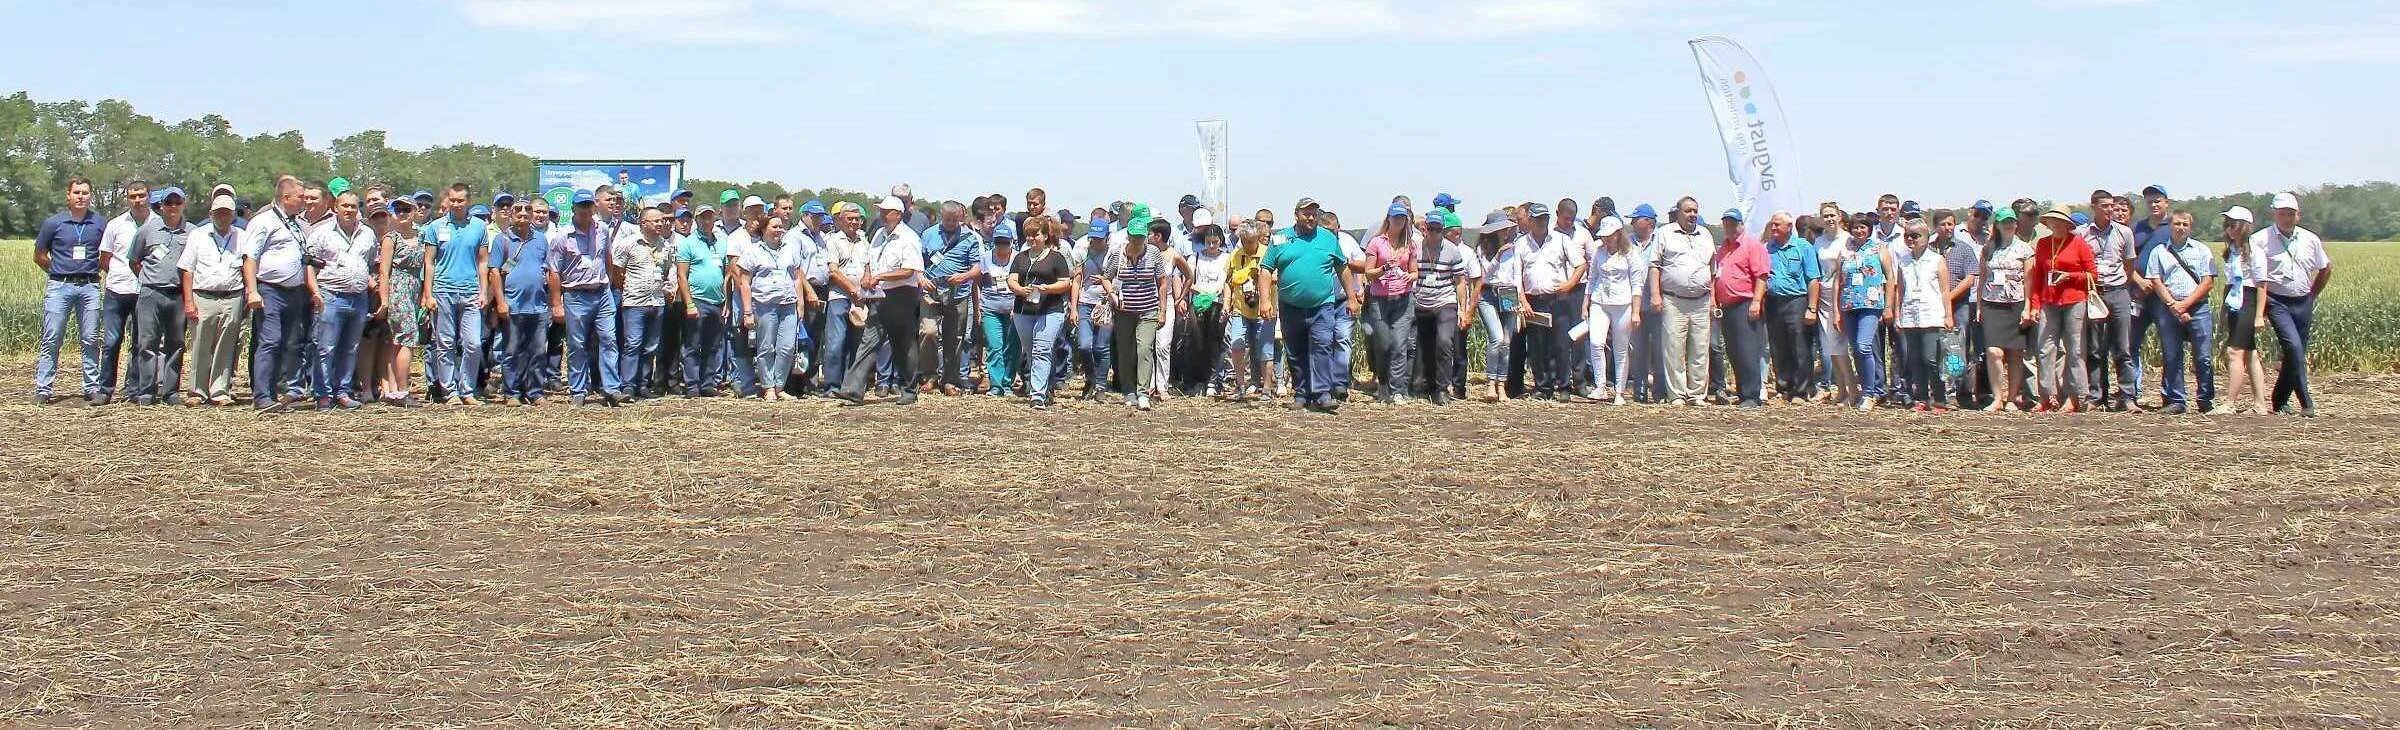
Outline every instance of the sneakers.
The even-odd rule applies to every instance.
[[[2167,404],[2165,408],[2161,411],[2164,415],[2175,416],[2185,415],[2188,411],[2186,404],[2178,402]]]
[[[1148,411],[1152,409],[1152,398],[1147,394],[1142,394],[1137,396],[1134,402],[1134,407],[1140,411]]]
[[[900,392],[894,402],[895,405],[906,406],[912,405],[916,403],[919,395],[913,390],[906,390]]]

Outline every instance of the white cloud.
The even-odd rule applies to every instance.
[[[2251,33],[2243,55],[2248,61],[2264,63],[2351,63],[2400,61],[2400,31],[2389,30],[2387,23],[2371,23],[2359,29],[2284,30]]]
[[[649,0],[459,0],[467,20],[488,27],[606,32],[699,43],[780,44],[800,37],[798,21],[834,18],[856,26],[971,35],[1027,35],[1132,37],[1191,36],[1241,40],[1338,39],[1464,39],[1514,37],[1615,27],[1658,0],[1486,0],[1479,2],[1442,2],[1435,0],[1178,0],[882,0],[870,4],[836,0],[688,0],[670,5]]]

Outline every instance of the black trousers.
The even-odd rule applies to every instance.
[[[1410,378],[1421,384],[1416,387],[1416,393],[1429,396],[1437,392],[1450,390],[1459,372],[1459,363],[1463,362],[1458,312],[1454,305],[1414,309],[1415,342],[1419,350],[1414,360],[1418,365],[1422,379]]]
[[[1815,382],[1815,369],[1819,359],[1819,349],[1809,336],[1817,330],[1816,326],[1806,322],[1807,296],[1779,296],[1770,294],[1767,301],[1768,319],[1766,324],[1769,344],[1779,395],[1786,398],[1804,398],[1809,396]]]
[[[1761,319],[1752,316],[1748,303],[1739,303],[1722,307],[1716,319],[1716,329],[1723,336],[1726,365],[1732,372],[1737,401],[1744,404],[1758,404],[1762,402],[1763,361]]]
[[[859,334],[859,345],[844,375],[843,392],[862,399],[877,378],[876,362],[878,351],[888,344],[894,372],[910,374],[911,357],[917,341],[921,306],[921,296],[917,287],[900,287],[884,291],[885,296],[874,305],[869,323]],[[917,386],[914,379],[903,377],[898,387],[913,392]]]

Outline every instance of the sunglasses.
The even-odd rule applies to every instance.
[[[1922,234],[1912,233],[1905,234],[1905,240],[1918,240],[1922,238]]]

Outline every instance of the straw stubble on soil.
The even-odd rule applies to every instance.
[[[1151,415],[1092,405],[1039,415],[996,401],[931,398],[913,409],[683,402],[613,411],[423,409],[257,419],[240,410],[0,409],[0,722],[34,724],[1296,724],[1419,723],[1448,725],[2158,723],[2377,726],[2400,722],[2400,378],[2351,376],[2327,385],[2327,419],[1860,415],[1819,408],[1735,412],[1538,404],[1352,407],[1338,418],[1174,400]]]

